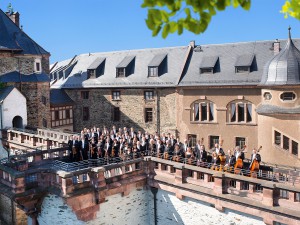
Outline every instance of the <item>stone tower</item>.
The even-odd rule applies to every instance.
[[[19,13],[10,8],[5,14],[1,9],[0,12],[0,82],[6,85],[12,85],[19,89],[23,93],[27,100],[27,112],[28,124],[23,124],[23,128],[27,125],[29,127],[50,127],[50,99],[49,66],[49,61],[50,53],[45,50],[29,37],[19,26],[20,22]]]

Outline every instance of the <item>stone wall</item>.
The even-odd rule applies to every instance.
[[[79,131],[84,127],[90,127],[95,126],[100,127],[105,126],[112,127],[113,124],[119,127],[127,126],[128,127],[133,127],[137,130],[139,129],[153,133],[158,130],[160,125],[160,132],[168,132],[176,129],[176,98],[175,89],[167,89],[152,90],[154,93],[154,99],[146,101],[144,98],[144,91],[149,89],[93,89],[71,90],[66,90],[67,94],[73,99],[76,104],[74,107],[74,130]],[[121,112],[121,117],[119,122],[112,121],[112,113],[113,107],[119,107]],[[145,123],[145,108],[153,108],[153,122],[149,123]],[[90,117],[88,121],[82,121],[82,113],[83,107],[89,107]],[[120,91],[121,100],[112,100],[112,91]],[[81,99],[81,91],[89,91],[89,99]],[[160,119],[158,122],[158,115]]]
[[[9,83],[9,85],[14,85],[23,93],[27,100],[27,125],[33,127],[44,127],[43,124],[43,120],[44,118],[47,122],[47,127],[51,127],[50,110],[50,84],[47,82],[42,82],[34,83],[36,82],[32,82],[28,83],[21,83],[23,84],[17,83]],[[42,96],[46,97],[46,105],[43,104],[42,100]]]
[[[13,204],[11,200],[11,199],[2,194],[0,194],[0,224],[3,225],[9,225],[14,224],[14,215],[12,213],[14,210]]]
[[[126,197],[119,194],[108,196],[104,202],[100,204],[100,209],[97,213],[96,219],[86,222],[79,221],[74,213],[69,206],[65,204],[62,198],[54,195],[50,195],[46,196],[42,204],[41,212],[38,217],[38,221],[40,225],[48,225],[57,224],[66,225],[68,224],[81,225],[85,224],[90,225],[100,225],[98,224],[109,225],[121,224],[128,225],[154,225],[154,208],[153,193],[149,190],[137,189],[131,191]],[[204,202],[186,197],[181,200],[172,193],[159,189],[156,195],[157,203],[157,225],[179,224],[216,225],[220,224],[229,225],[261,225],[265,224],[262,218],[249,215],[226,209],[222,212],[218,211],[214,206]]]
[[[225,209],[223,213],[217,210],[214,206],[204,202],[186,197],[182,200],[176,197],[175,194],[162,190],[158,190],[157,195],[157,225],[182,224],[209,225],[217,225],[221,224],[226,225],[261,225],[265,224],[260,217],[255,217],[227,209]]]
[[[32,74],[34,71],[34,67],[35,59],[40,58],[41,58],[42,65],[42,71],[47,74],[49,73],[49,57],[48,55],[44,55],[41,57],[41,55],[33,55],[27,56],[15,54],[7,53],[0,53],[0,75],[14,71],[18,71],[23,74]]]

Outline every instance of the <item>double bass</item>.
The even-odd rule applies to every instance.
[[[250,176],[254,178],[258,177],[257,176],[257,172],[259,171],[259,167],[260,165],[259,161],[255,158],[256,159],[253,159],[251,163],[249,168],[250,170]],[[257,149],[257,153],[256,154],[262,149],[262,146],[261,146]]]
[[[239,155],[237,160],[236,161],[234,168],[234,173],[236,174],[240,174],[243,167],[243,159],[241,158],[241,154],[243,153],[247,146],[245,144],[242,150],[241,149],[240,155]]]

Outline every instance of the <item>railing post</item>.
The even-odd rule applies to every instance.
[[[270,206],[274,206],[275,201],[278,196],[276,196],[278,191],[276,191],[276,186],[275,184],[272,186],[262,185],[263,187],[263,199],[262,203],[265,205]]]
[[[227,185],[228,183],[226,179],[225,174],[220,172],[216,172],[213,176],[214,176],[214,192],[217,194],[225,194],[227,193],[228,185]]]

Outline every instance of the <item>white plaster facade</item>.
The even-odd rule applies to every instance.
[[[1,105],[2,127],[3,128],[8,127],[12,127],[13,125],[13,120],[16,116],[20,116],[22,119],[23,126],[24,128],[27,124],[27,112],[26,99],[22,93],[18,90],[18,89],[14,88],[13,89],[6,97],[3,101]]]

